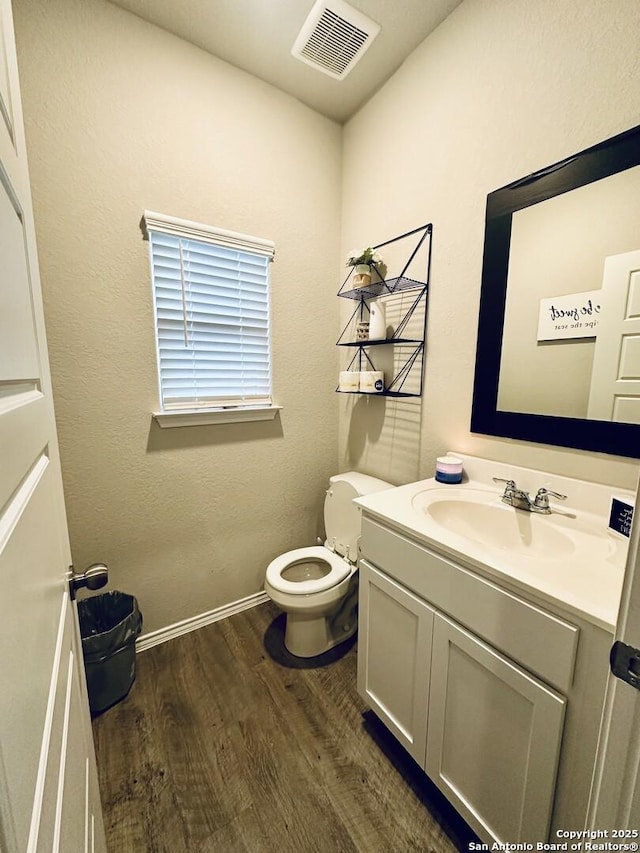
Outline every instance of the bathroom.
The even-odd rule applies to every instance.
[[[634,459],[482,435],[470,430],[487,193],[638,124],[640,79],[637,51],[640,11],[634,1],[468,0],[459,4],[371,99],[343,124],[106,0],[14,0],[14,18],[31,181],[67,514],[74,564],[81,567],[101,559],[110,566],[110,586],[136,594],[145,615],[144,635],[166,640],[201,617],[262,596],[266,563],[281,552],[315,543],[322,530],[322,497],[331,474],[354,469],[399,485],[432,476],[435,458],[450,450],[635,491],[639,466]],[[271,239],[276,247],[271,289],[273,399],[282,410],[272,421],[161,429],[151,416],[159,406],[148,255],[138,224],[145,209]],[[335,394],[340,355],[334,344],[344,321],[337,294],[350,246],[379,243],[429,221],[434,224],[423,397],[405,402]]]

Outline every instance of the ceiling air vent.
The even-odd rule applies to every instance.
[[[380,30],[380,26],[342,0],[317,0],[302,28],[291,51],[294,57],[335,78],[342,79],[349,73],[370,45]]]

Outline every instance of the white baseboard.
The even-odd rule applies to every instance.
[[[210,611],[197,615],[149,633],[141,635],[136,642],[136,652],[141,652],[172,639],[195,630],[253,607],[267,602],[269,598],[266,593],[262,591]]]

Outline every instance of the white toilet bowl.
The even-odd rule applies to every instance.
[[[268,565],[265,583],[265,590],[271,599],[287,614],[284,644],[290,652],[300,657],[311,657],[322,653],[352,636],[357,627],[356,613],[346,613],[341,625],[334,625],[331,617],[335,615],[347,593],[351,579],[356,577],[356,567],[323,545],[293,550],[277,558]]]
[[[352,502],[355,497],[388,488],[390,484],[367,475],[352,472],[331,478],[325,501],[325,522],[327,541],[324,546],[316,546],[292,550],[274,559],[266,569],[265,590],[269,596],[286,614],[285,646],[294,655],[305,658],[319,655],[351,637],[357,629],[357,543],[360,533],[360,510]]]

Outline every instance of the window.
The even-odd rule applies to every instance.
[[[273,417],[278,409],[272,405],[271,394],[269,300],[269,267],[274,255],[274,244],[269,241],[145,211],[142,230],[149,242],[155,317],[161,412],[154,414],[162,426],[221,420],[249,420]],[[191,416],[188,420],[166,417],[178,414]]]

